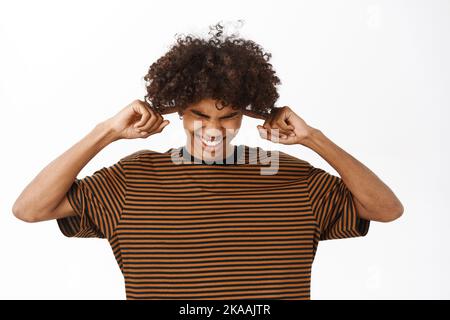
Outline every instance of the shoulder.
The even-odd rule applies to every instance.
[[[265,154],[270,157],[278,157],[281,166],[281,164],[283,164],[291,166],[296,166],[300,168],[304,168],[308,169],[312,166],[311,165],[308,161],[298,158],[292,155],[279,150],[265,150],[264,148],[260,147],[255,147],[257,148],[252,148],[263,154]]]
[[[289,154],[282,151],[278,151],[280,155],[280,160],[284,162],[289,164],[294,165],[301,167],[309,168],[311,165],[308,161],[301,159]]]
[[[154,159],[162,155],[162,153],[157,151],[146,149],[142,149],[132,153],[121,158],[120,161],[123,164],[129,164],[145,162],[153,162]]]
[[[295,156],[279,150],[267,150],[261,147],[256,147],[258,153],[260,153],[263,162],[268,163],[269,161],[271,166],[277,165],[278,175],[288,176],[294,180],[298,180],[302,181],[306,179],[310,172],[312,165],[307,161],[299,158]]]

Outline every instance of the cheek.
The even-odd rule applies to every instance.
[[[183,126],[185,130],[186,131],[191,134],[194,134],[194,131],[199,130],[203,127],[203,121],[197,119],[189,118],[185,118],[187,119],[183,119]]]
[[[228,129],[229,131],[235,134],[237,133],[238,129],[240,129],[242,120],[242,116],[241,118],[235,119],[224,124],[224,128]]]
[[[194,133],[194,122],[188,119],[183,119],[183,127],[185,132],[189,135],[193,135]]]

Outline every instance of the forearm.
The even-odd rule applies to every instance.
[[[84,166],[98,153],[105,147],[112,142],[116,140],[107,122],[102,122],[97,125],[82,139],[50,163],[29,183],[16,200],[13,207],[13,211],[15,215],[21,216],[29,214],[44,214],[54,209],[61,201],[77,176]]]
[[[400,201],[388,186],[382,181],[367,167],[337,145],[327,137],[319,129],[312,129],[310,135],[301,143],[313,150],[329,163],[339,174],[345,184],[352,194],[355,199],[362,206],[357,206],[362,210],[358,210],[361,217],[371,220],[388,221],[395,219],[403,213],[403,207]]]

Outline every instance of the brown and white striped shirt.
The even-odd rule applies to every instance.
[[[340,178],[295,157],[280,151],[267,151],[259,147],[239,145],[225,163],[208,164],[195,158],[184,147],[172,148],[164,152],[141,150],[125,157],[110,167],[105,167],[82,179],[76,179],[66,195],[75,211],[75,216],[56,219],[60,230],[66,237],[91,237],[106,238],[109,242],[124,278],[127,299],[310,299],[310,285],[311,269],[319,240],[366,236],[371,221],[360,218],[357,214],[352,195]],[[261,168],[274,167],[267,161],[274,152],[278,152],[278,166],[271,174],[261,174]],[[180,155],[183,161],[173,162],[173,155]]]

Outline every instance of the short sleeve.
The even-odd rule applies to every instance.
[[[82,179],[76,179],[71,186],[66,195],[70,204],[77,215],[56,219],[60,230],[66,237],[93,238],[111,238],[118,223],[124,206],[126,195],[126,177],[122,160],[109,167],[104,167],[94,172],[92,176],[87,176]]]
[[[308,189],[312,210],[315,216],[320,229],[320,236],[319,240],[326,240],[365,236],[369,230],[370,220],[363,219],[357,213],[353,196],[340,177],[335,176],[321,169],[311,166],[307,178]]]

